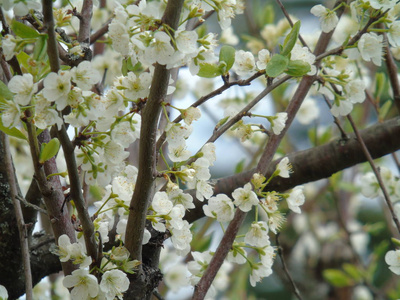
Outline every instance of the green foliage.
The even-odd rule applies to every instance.
[[[58,150],[59,150],[60,144],[59,140],[57,138],[53,138],[49,143],[43,143],[41,147],[41,151],[39,157],[39,162],[42,164],[46,161],[50,159],[57,154]]]
[[[12,100],[13,98],[13,93],[8,89],[7,85],[5,85],[1,80],[0,82],[0,99],[3,100]]]
[[[298,38],[301,22],[299,21],[297,21],[293,26],[291,30],[287,36],[286,37],[282,46],[281,55],[287,56],[288,55],[289,55],[295,45]]]
[[[20,37],[23,38],[36,38],[40,36],[40,34],[34,29],[28,26],[23,23],[19,22],[14,19],[13,19],[11,24],[11,28],[15,35]]]
[[[270,77],[276,77],[283,73],[286,70],[289,63],[289,59],[287,57],[280,54],[275,54],[267,64],[266,69],[266,74]]]
[[[327,269],[323,271],[323,276],[326,281],[330,284],[335,287],[343,287],[350,286],[354,285],[354,282],[352,278],[346,273],[340,270],[334,269]]]
[[[13,137],[20,139],[27,140],[27,138],[20,130],[15,127],[9,128],[4,126],[0,117],[0,130],[4,132],[6,134]]]
[[[392,105],[392,100],[388,100],[380,107],[379,111],[379,115],[378,116],[379,120],[383,121],[385,119],[389,112]]]
[[[244,169],[245,159],[243,159],[239,161],[236,166],[235,169],[234,173],[236,174],[241,173]]]
[[[311,70],[311,67],[307,62],[299,60],[291,60],[288,65],[287,67],[286,74],[291,75],[289,76],[297,77],[305,75]]]
[[[221,48],[219,55],[219,59],[220,63],[223,62],[226,64],[223,74],[226,74],[232,67],[235,61],[235,48],[231,46],[225,45]]]

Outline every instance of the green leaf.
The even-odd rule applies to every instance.
[[[11,24],[11,28],[15,35],[20,37],[23,38],[36,38],[40,36],[40,33],[39,33],[34,29],[33,28],[28,26],[23,23],[19,22],[14,19],[13,19]]]
[[[386,75],[382,72],[377,72],[375,76],[375,87],[374,98],[377,99],[378,102],[385,90],[386,91],[388,87],[387,79],[386,81]]]
[[[27,140],[27,138],[20,130],[15,127],[11,128],[5,127],[2,122],[1,117],[0,119],[0,130],[4,132],[6,134],[10,136],[25,140]]]
[[[8,88],[6,84],[0,80],[0,98],[10,100],[14,99],[13,98],[13,94]]]
[[[127,59],[123,59],[122,62],[121,71],[122,75],[127,76],[128,70],[128,61]]]
[[[347,274],[351,276],[351,278],[358,282],[362,280],[363,278],[363,276],[359,269],[353,264],[346,263],[342,265],[342,267]]]
[[[327,269],[323,271],[323,276],[325,280],[333,286],[338,287],[343,287],[350,286],[354,284],[353,280],[345,273],[343,271],[334,269]]]
[[[266,24],[270,24],[274,23],[275,15],[274,7],[271,5],[262,5],[262,8],[255,11],[255,21],[258,26],[258,28],[263,28]],[[259,8],[261,7],[256,7]]]
[[[281,52],[281,55],[287,56],[292,50],[295,45],[299,34],[300,25],[301,23],[299,19],[293,26],[291,30],[287,36],[286,37],[283,44],[283,48]]]
[[[219,55],[219,61],[221,62],[225,62],[226,64],[224,73],[228,72],[232,67],[235,61],[235,48],[231,46],[225,45],[221,48]]]
[[[57,154],[60,144],[59,140],[57,138],[53,138],[50,142],[46,144],[42,144],[42,147],[41,152],[39,158],[39,162],[42,164],[46,161],[50,159]]]
[[[311,70],[311,66],[306,62],[299,60],[291,60],[288,65],[287,68],[286,73],[291,76],[297,77],[305,75]]]
[[[35,45],[33,55],[33,59],[37,61],[43,60],[45,56],[47,53],[47,40],[48,36],[46,35],[40,35]]]
[[[400,247],[400,240],[399,240],[395,238],[391,238],[391,241],[398,247]]]
[[[222,73],[219,65],[215,64],[206,63],[202,63],[201,65],[200,63],[200,69],[197,75],[201,77],[208,78],[212,78],[223,75],[223,73]]]
[[[284,56],[279,54],[275,54],[267,64],[266,69],[266,74],[270,77],[276,77],[283,73],[287,68],[289,62],[288,58]]]
[[[235,174],[241,173],[243,171],[244,167],[245,159],[243,159],[236,165],[235,170]]]
[[[380,107],[379,112],[379,120],[384,120],[389,112],[392,105],[392,101],[390,100],[388,100]]]

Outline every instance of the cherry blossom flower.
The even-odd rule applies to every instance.
[[[250,276],[250,283],[253,287],[255,286],[257,282],[259,282],[265,277],[267,277],[272,274],[272,269],[270,268],[265,267],[263,264],[259,263],[260,264],[253,265]]]
[[[152,203],[152,207],[154,211],[158,214],[162,215],[166,215],[171,211],[173,207],[173,203],[170,201],[166,192],[158,192],[156,193],[155,194]]]
[[[344,90],[346,94],[347,98],[347,100],[354,104],[356,103],[360,103],[364,101],[366,96],[365,95],[365,84],[363,80],[358,79],[356,80],[352,80],[345,85]]]
[[[396,0],[370,0],[368,1],[372,8],[373,7],[374,9],[378,9],[385,10],[390,9],[394,7],[396,3]]]
[[[321,28],[323,32],[327,33],[333,30],[337,25],[339,20],[335,12],[331,10],[328,9],[322,5],[316,5],[311,8],[311,13],[319,18],[321,24]]]
[[[333,116],[337,117],[341,116],[345,116],[349,114],[352,110],[353,108],[353,104],[345,99],[342,99],[336,98],[332,105],[331,112]]]
[[[1,46],[3,50],[3,53],[5,57],[5,60],[8,61],[15,55],[15,51],[17,43],[17,39],[12,35],[8,34],[4,36],[1,41]]]
[[[129,281],[126,274],[120,270],[109,270],[102,275],[102,279],[100,283],[100,288],[105,294],[107,300],[112,300],[116,297],[119,299],[123,299],[123,294],[129,287]]]
[[[314,120],[318,118],[320,111],[314,98],[308,98],[303,101],[298,113],[297,112],[296,117],[300,124],[307,125],[311,123]]]
[[[378,35],[374,33],[364,33],[361,37],[358,43],[358,49],[360,53],[363,60],[367,61],[371,61],[377,66],[381,66],[383,51],[383,37],[382,35]]]
[[[257,205],[258,205],[259,201],[257,197],[257,196],[252,189],[252,184],[248,183],[242,188],[238,188],[233,191],[232,196],[235,199],[234,204],[239,207],[242,211],[247,212],[251,210],[252,206]]]
[[[191,153],[184,144],[180,144],[178,145],[172,146],[168,146],[168,156],[172,162],[180,162],[185,161],[189,159],[191,155]]]
[[[387,35],[390,45],[394,47],[400,46],[400,21],[393,21],[389,26]]]
[[[201,116],[201,112],[199,108],[195,107],[189,107],[189,108],[183,111],[181,115],[184,121],[187,125],[191,125],[194,120],[198,120]]]
[[[97,297],[99,290],[99,286],[96,277],[93,275],[89,274],[89,271],[85,269],[79,269],[74,271],[73,271],[71,275],[67,275],[63,280],[63,285],[67,288],[72,288],[71,293],[72,299],[81,300],[87,300],[88,297]]]
[[[260,222],[253,222],[250,229],[246,234],[244,240],[244,242],[250,245],[257,247],[264,247],[270,245],[269,237],[268,235],[268,231],[269,231],[267,223],[263,221],[258,221]]]
[[[70,83],[71,76],[70,72],[61,70],[57,73],[51,72],[44,80],[44,84],[43,95],[48,101],[52,102],[56,102],[57,108],[60,111],[64,109],[67,105],[68,95],[71,89],[71,81]]]
[[[296,43],[291,52],[291,60],[299,60],[305,62],[309,64],[311,68],[310,72],[306,73],[309,75],[315,75],[317,71],[316,66],[314,65],[316,57],[310,51],[307,47],[301,47],[298,43],[297,45]]]
[[[285,127],[287,119],[287,113],[285,112],[279,112],[273,117],[269,117],[268,120],[270,121],[273,133],[276,135],[279,135]]]
[[[192,241],[193,235],[192,237],[192,233],[190,230],[191,224],[190,224],[185,220],[184,219],[182,228],[179,229],[171,227],[171,232],[171,241],[175,249],[179,250],[180,251],[180,255],[186,255],[190,250],[190,242]]]
[[[390,250],[392,251],[388,251],[385,256],[385,262],[389,265],[389,269],[394,273],[397,275],[400,275],[400,250],[394,250],[396,251]]]
[[[255,59],[252,53],[248,51],[240,50],[235,53],[235,61],[233,67],[236,73],[240,76],[247,76],[252,74],[256,71],[255,64]]]
[[[8,292],[6,288],[2,285],[0,285],[0,299],[4,300],[8,299],[9,295],[8,297]]]
[[[285,178],[289,178],[291,173],[293,172],[292,167],[292,166],[289,161],[289,159],[288,157],[284,157],[278,164],[276,168],[276,173],[277,171],[278,176]]]
[[[164,276],[163,278],[165,283],[172,292],[176,292],[177,291],[182,287],[186,286],[190,284],[188,276],[188,271],[187,266],[181,263],[178,263],[164,272]]]
[[[234,215],[234,208],[232,200],[227,196],[224,194],[219,194],[213,197],[212,197],[208,200],[208,204],[203,206],[203,210],[206,216],[214,218],[216,218],[218,222],[228,222],[232,220]]]
[[[18,123],[19,125],[20,120],[20,116],[21,114],[19,106],[13,101],[4,100],[0,105],[1,105],[1,114],[0,114],[3,125],[10,128],[17,126]]]
[[[37,85],[38,84],[33,82],[33,77],[31,74],[27,73],[28,74],[23,74],[22,76],[18,75],[13,76],[9,82],[8,87],[11,92],[15,93],[14,98],[13,98],[16,103],[20,105],[27,105],[30,103],[32,96],[36,93],[38,89]]]
[[[166,65],[170,60],[175,51],[171,44],[171,40],[167,33],[159,31],[154,34],[154,39],[150,45],[146,50],[146,55],[147,59],[151,62],[157,62],[162,65]]]
[[[287,199],[286,198],[288,205],[289,209],[296,213],[301,213],[301,210],[299,206],[301,206],[305,201],[305,197],[303,193],[303,186],[296,186],[292,191]]]
[[[271,59],[271,55],[268,49],[263,49],[258,52],[258,60],[256,64],[258,69],[261,70],[267,69],[266,68],[267,64],[270,60]]]
[[[77,86],[83,90],[90,90],[94,84],[95,84],[101,80],[101,76],[99,72],[95,69],[93,67],[91,62],[87,61],[82,61],[78,66],[71,69],[72,80],[76,83]]]

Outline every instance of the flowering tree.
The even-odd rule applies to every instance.
[[[396,165],[400,167],[394,152],[400,148],[400,128],[396,114],[400,109],[400,90],[396,60],[400,58],[400,6],[393,0],[338,0],[328,8],[320,4],[311,8],[312,23],[320,25],[322,32],[309,36],[302,31],[301,20],[289,14],[281,1],[256,8],[242,0],[106,1],[67,1],[63,7],[53,7],[53,1],[2,1],[0,13],[2,27],[0,100],[1,104],[1,173],[0,298],[33,297],[33,287],[43,278],[62,270],[61,283],[72,299],[147,299],[192,285],[192,299],[215,298],[218,292],[232,296],[270,276],[275,276],[287,284],[287,290],[300,299],[324,299],[331,295],[335,299],[361,299],[361,293],[379,299],[400,297],[400,289],[389,283],[390,270],[400,275],[399,251],[389,246],[390,234],[394,245],[399,246],[400,181],[389,168],[377,166],[373,160],[391,153]],[[237,141],[249,154],[247,160],[237,161],[235,173],[211,181],[210,169],[217,160],[215,143],[223,135]],[[204,111],[205,102],[224,107],[224,114],[217,117],[205,143],[194,152],[189,144],[193,129]],[[354,206],[360,190],[366,198],[383,197],[385,227],[374,221],[359,223],[363,205]],[[293,123],[309,131],[308,150],[299,151],[289,129]],[[240,44],[230,25],[238,14],[245,14],[250,33]],[[232,267],[242,283],[226,292]],[[189,107],[181,107],[179,100],[184,92],[197,98]],[[215,34],[205,26],[216,18],[220,28]],[[43,231],[32,233],[39,214],[42,220]],[[188,78],[197,82],[193,91],[184,91]],[[364,167],[338,172],[367,161],[373,172]],[[246,90],[246,86],[261,87],[257,95]],[[276,112],[268,114],[267,103],[273,104]],[[315,185],[303,185],[324,178],[331,178]],[[377,281],[375,276],[385,271],[385,280]],[[274,22],[279,8],[285,17]],[[369,247],[364,239],[380,239]],[[377,270],[384,258],[384,271]],[[318,270],[311,275],[306,267]],[[63,298],[59,291],[52,292]]]

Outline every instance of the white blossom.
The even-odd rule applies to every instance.
[[[233,67],[236,73],[240,76],[246,76],[250,75],[255,72],[256,68],[255,67],[255,59],[252,53],[248,51],[240,50],[235,53],[235,61]]]
[[[258,69],[261,70],[267,69],[266,68],[267,64],[270,60],[271,59],[271,55],[268,49],[263,49],[258,52],[258,60],[256,64]]]
[[[279,176],[285,178],[289,178],[291,173],[293,172],[292,167],[292,166],[289,161],[289,157],[285,157],[281,160],[280,160],[276,168],[278,175]]]
[[[289,207],[293,212],[297,213],[301,213],[301,210],[299,206],[301,206],[303,203],[304,205],[305,197],[303,193],[303,186],[296,186],[292,191],[287,199],[286,198]]]
[[[388,251],[385,256],[385,262],[389,265],[389,269],[394,273],[397,275],[400,275],[400,250],[394,250],[396,251],[390,250],[392,251]]]
[[[296,43],[291,52],[291,60],[299,60],[305,62],[309,64],[311,68],[310,72],[307,73],[307,75],[315,75],[316,71],[316,66],[314,65],[315,61],[316,58],[314,54],[310,52],[310,50],[306,47],[301,47],[298,43],[297,45]]]
[[[171,40],[167,33],[159,31],[154,34],[154,40],[146,50],[146,55],[147,59],[151,62],[157,62],[162,65],[165,65],[170,62],[170,60],[175,51],[171,44]]]
[[[89,274],[89,271],[85,269],[79,269],[74,271],[73,271],[71,275],[67,275],[63,280],[63,285],[67,288],[72,288],[71,293],[72,299],[77,300],[87,300],[88,297],[97,297],[99,290],[99,286],[96,277],[93,275]]]
[[[100,81],[101,77],[100,73],[95,69],[93,67],[91,62],[87,61],[82,61],[78,66],[71,69],[71,73],[73,81],[75,82],[77,86],[83,90],[90,90],[94,84],[95,84]]]
[[[57,109],[61,111],[67,106],[68,95],[71,89],[71,85],[70,78],[71,80],[71,75],[69,71],[64,71],[60,70],[58,73],[51,72],[44,80],[44,84],[43,95],[48,101],[52,102],[56,102]]]
[[[270,117],[268,120],[270,121],[273,133],[276,135],[279,135],[285,127],[286,123],[288,117],[286,112],[278,112],[275,117]]]
[[[334,103],[332,104],[331,111],[332,115],[336,117],[342,116],[346,116],[347,115],[351,112],[353,108],[353,104],[351,102],[344,99],[335,99]]]
[[[8,34],[4,36],[1,41],[1,46],[3,50],[3,53],[5,57],[6,62],[7,61],[11,60],[15,53],[15,50],[17,41],[13,35]]]
[[[320,5],[316,5],[311,8],[311,13],[319,18],[321,24],[321,28],[323,32],[327,33],[333,30],[337,25],[339,20],[335,12],[331,10],[328,9],[322,5],[318,4]]]
[[[8,87],[11,92],[15,93],[14,98],[13,98],[16,103],[20,105],[27,105],[30,103],[32,96],[36,93],[38,89],[37,85],[38,84],[33,82],[33,77],[31,74],[27,73],[28,74],[23,74],[22,76],[18,75],[13,76],[9,82]]]
[[[234,208],[232,200],[227,196],[224,194],[219,194],[213,197],[212,197],[208,200],[208,204],[203,206],[203,210],[206,216],[214,218],[216,218],[218,222],[228,222],[232,220],[234,215]]]
[[[7,300],[8,298],[8,292],[6,288],[2,285],[0,285],[0,300]]]
[[[13,101],[4,100],[0,105],[2,110],[0,115],[3,125],[10,128],[14,127],[20,122],[20,118],[21,112],[19,106]]]
[[[250,229],[246,234],[244,240],[244,242],[250,245],[257,247],[264,247],[270,245],[269,237],[268,235],[268,231],[269,231],[267,223],[263,221],[258,221],[260,222],[253,222]]]
[[[248,183],[242,188],[238,188],[233,191],[232,196],[235,199],[234,204],[239,207],[242,211],[247,212],[251,210],[252,206],[258,205],[259,201],[257,197],[257,196],[252,189],[252,184]]]
[[[314,120],[318,118],[320,111],[317,104],[315,99],[313,98],[308,98],[303,101],[303,102],[297,114],[296,113],[296,117],[300,124],[307,125],[311,123]]]
[[[371,61],[377,66],[381,66],[383,51],[383,37],[382,35],[378,35],[374,33],[364,33],[361,37],[358,43],[358,49],[360,53],[363,60],[367,61]]]
[[[187,266],[181,263],[178,263],[164,272],[164,276],[163,278],[165,283],[170,290],[174,292],[178,291],[180,288],[186,286],[190,284],[188,276],[188,271]]]
[[[187,125],[191,125],[194,120],[198,120],[201,116],[201,112],[199,108],[195,107],[189,107],[189,108],[183,111],[181,115],[184,121]]]
[[[257,284],[256,283],[261,281],[264,277],[267,277],[272,274],[272,269],[270,268],[268,268],[263,265],[259,263],[259,264],[254,265],[252,268],[250,276],[250,283],[253,287]]]
[[[173,203],[170,201],[166,192],[158,192],[156,193],[155,194],[152,203],[152,207],[154,211],[158,214],[162,215],[166,215],[171,211],[173,207]]]
[[[349,82],[347,84],[344,88],[347,98],[350,102],[354,104],[363,102],[365,99],[365,84],[363,80],[358,79],[356,80],[352,80]]]
[[[375,8],[373,9],[378,9],[385,10],[390,9],[394,7],[396,3],[396,0],[369,0],[368,2],[370,3],[371,7]]]
[[[400,46],[400,21],[393,21],[389,26],[387,35],[390,45],[394,47]]]
[[[119,299],[123,299],[123,294],[129,287],[129,281],[126,274],[120,270],[109,270],[102,275],[102,279],[100,283],[100,288],[105,294],[107,300],[112,300],[116,297]]]

